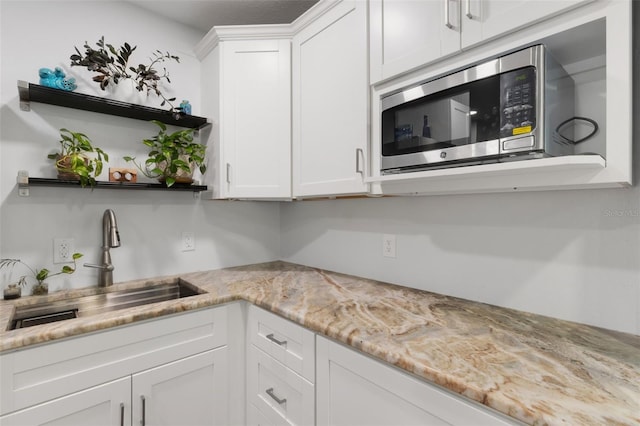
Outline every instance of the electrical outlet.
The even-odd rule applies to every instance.
[[[53,247],[53,263],[56,264],[72,262],[73,261],[74,245],[74,238],[54,238]]]
[[[182,251],[194,251],[195,249],[195,236],[193,232],[182,232]]]
[[[388,234],[383,234],[383,257],[396,258],[396,235]]]

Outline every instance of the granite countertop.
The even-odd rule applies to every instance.
[[[610,425],[640,425],[640,336],[622,333],[384,283],[283,262],[261,264],[180,275],[184,280],[204,290],[207,294],[18,330],[0,332],[0,351],[13,350],[36,344],[173,313],[239,300],[245,300],[298,323],[317,333],[332,338],[522,421],[533,424]],[[85,289],[0,302],[0,327],[6,331],[15,305],[81,296],[104,290]],[[113,289],[146,285],[150,280],[139,280],[115,285]]]

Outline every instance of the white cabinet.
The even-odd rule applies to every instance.
[[[315,335],[311,331],[262,309],[252,306],[249,309],[247,335],[247,416],[249,425],[311,425],[315,423]]]
[[[227,348],[223,347],[132,375],[132,412],[134,425],[166,426],[228,425]]]
[[[376,83],[438,59],[459,50],[460,46],[459,2],[455,0],[429,0],[425,1],[405,0],[370,0],[370,12],[371,83]]]
[[[317,336],[317,425],[351,426],[358,425],[495,425],[511,425],[520,423],[497,414],[493,414],[485,407],[468,402],[457,396],[412,377],[407,374],[322,337]]]
[[[48,424],[119,425],[124,415],[124,425],[141,424],[143,411],[147,425],[224,425],[238,417],[229,404],[229,399],[238,394],[230,389],[230,378],[235,372],[233,368],[228,368],[227,313],[229,307],[225,306],[173,316],[7,353],[0,355],[1,390],[0,394],[1,424],[5,426],[24,424]]]
[[[371,62],[370,71],[372,84],[391,78],[430,63],[480,42],[500,36],[593,0],[565,0],[559,1],[531,0],[370,0],[370,34]]]
[[[228,415],[227,411],[226,346],[148,370],[19,411],[0,418],[0,424],[4,426],[35,425],[79,425],[122,425],[174,426],[223,425],[227,424]]]
[[[536,0],[463,0],[461,4],[460,22],[461,28],[461,47],[465,48],[477,43],[535,23],[549,17],[594,0],[566,0],[558,1]]]
[[[248,345],[248,367],[247,374],[248,382],[247,387],[249,394],[248,404],[254,406],[263,416],[272,418],[270,424],[293,425],[314,425],[315,401],[315,393],[313,384],[262,351],[253,345]]]
[[[630,186],[632,182],[632,88],[632,2],[612,0],[591,1],[540,2],[539,11],[530,13],[538,22],[510,32],[508,37],[495,37],[469,49],[373,87],[371,106],[372,129],[371,138],[371,173],[367,180],[371,185],[371,193],[378,195],[417,195],[590,188],[617,188]],[[387,96],[469,66],[533,44],[544,44],[575,81],[575,116],[593,118],[598,122],[599,130],[594,137],[583,143],[575,145],[575,155],[430,170],[385,175],[381,174],[381,100]],[[560,11],[564,12],[555,16],[547,15]],[[541,20],[538,12],[547,16]],[[530,8],[536,9],[534,1]]]
[[[107,383],[4,416],[0,417],[0,426],[52,426],[56,425],[65,426],[84,426],[88,425],[103,426],[131,426],[131,407],[130,403],[131,387],[131,379],[127,377]]]
[[[275,38],[263,39],[247,26],[245,35],[229,34],[223,29],[216,29],[216,46],[204,55],[204,46],[198,51],[202,64],[202,85],[203,111],[215,121],[209,130],[208,141],[209,170],[205,176],[208,184],[213,187],[212,198],[287,199],[291,198],[291,43],[289,38]]]
[[[296,33],[293,39],[292,51],[293,147],[293,197],[306,197],[368,193],[368,186],[364,182],[368,140],[368,100],[369,96],[367,46],[367,3],[363,1],[342,1]]]

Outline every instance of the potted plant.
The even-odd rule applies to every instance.
[[[179,63],[179,57],[156,49],[148,65],[140,64],[136,67],[129,66],[129,60],[132,53],[136,50],[137,46],[132,46],[126,42],[117,50],[110,44],[106,44],[103,36],[96,43],[97,49],[92,48],[86,41],[84,46],[85,50],[84,54],[75,47],[76,53],[70,56],[71,66],[84,66],[90,71],[98,73],[93,79],[104,91],[110,84],[117,84],[122,80],[130,79],[135,82],[135,87],[138,92],[154,93],[162,99],[161,107],[168,103],[171,111],[181,112],[181,107],[174,107],[172,103],[176,98],[166,98],[160,89],[159,84],[164,80],[170,84],[169,74],[165,67],[161,74],[155,67],[166,60],[174,60]]]
[[[24,262],[19,259],[0,259],[0,269],[9,268],[12,270],[18,264],[24,265],[29,271],[31,276],[36,282],[32,290],[32,295],[40,295],[48,293],[48,284],[44,281],[47,279],[62,274],[73,274],[77,268],[76,261],[84,255],[80,253],[75,253],[72,255],[73,267],[65,264],[59,272],[53,273],[49,270],[45,268],[39,269],[34,269]],[[8,285],[10,286],[21,287],[26,285],[29,275],[23,275],[14,283]]]
[[[60,139],[61,148],[60,152],[49,154],[48,158],[54,160],[58,174],[58,179],[71,180],[79,180],[83,188],[88,184],[93,187],[96,183],[95,179],[101,172],[103,168],[103,160],[108,161],[108,154],[98,147],[94,147],[90,139],[84,133],[74,132],[64,128],[60,129],[61,141]],[[87,153],[95,153],[94,157],[87,157]]]
[[[177,182],[189,184],[193,182],[193,173],[196,167],[204,174],[206,172],[205,157],[206,146],[193,141],[193,135],[194,129],[186,129],[167,134],[167,128],[165,124],[156,120],[151,121],[160,127],[157,135],[150,139],[143,140],[144,144],[150,148],[144,167],[135,161],[135,157],[125,156],[124,160],[133,162],[146,177],[156,178],[161,182],[165,182],[168,188]]]

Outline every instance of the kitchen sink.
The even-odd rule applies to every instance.
[[[153,283],[144,287],[112,291],[108,291],[104,293],[45,303],[21,306],[17,306],[12,320],[10,329],[16,329],[34,326],[73,318],[90,316],[102,313],[165,301],[183,298],[204,293],[196,287],[180,279],[176,279],[171,281],[159,283]]]

